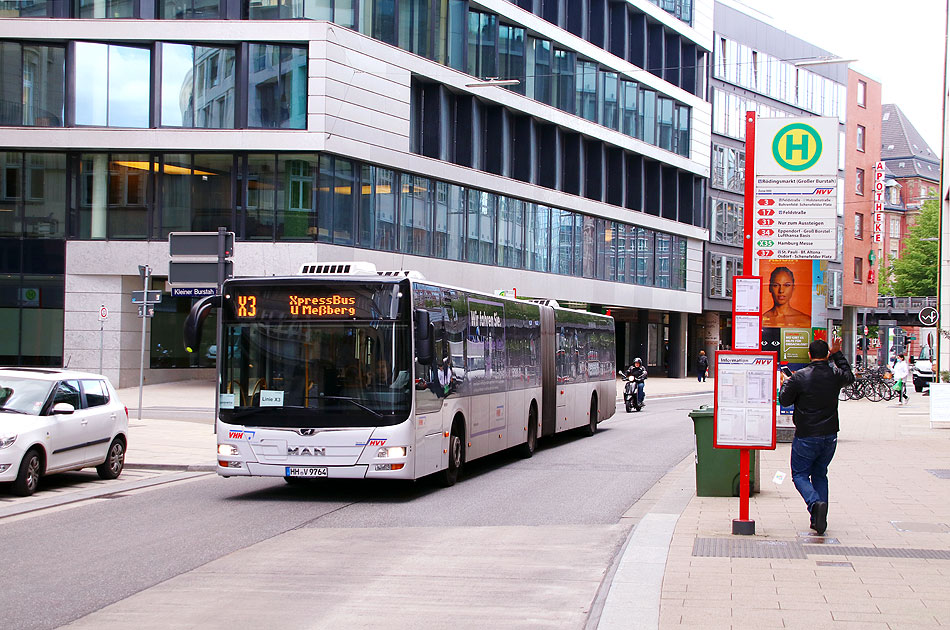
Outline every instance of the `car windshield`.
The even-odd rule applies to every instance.
[[[929,361],[933,360],[933,350],[929,346],[925,346],[921,348],[919,360],[924,360]]]
[[[0,413],[14,413],[34,415],[39,415],[48,398],[53,383],[50,381],[2,375],[0,379]]]

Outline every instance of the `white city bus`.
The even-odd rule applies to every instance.
[[[539,438],[578,427],[592,435],[600,422],[614,415],[616,395],[614,322],[611,317],[471,291],[425,281],[414,272],[379,272],[369,263],[305,264],[297,276],[235,279],[225,282],[222,298],[207,298],[194,306],[185,326],[186,346],[197,349],[203,320],[212,306],[220,303],[221,335],[217,473],[223,476],[276,476],[291,482],[307,477],[411,479],[437,474],[444,485],[453,485],[464,463],[514,446],[530,458]]]

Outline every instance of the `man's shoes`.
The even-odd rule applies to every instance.
[[[823,535],[827,526],[828,503],[823,501],[816,501],[812,506],[811,514],[814,525],[814,528],[818,535]]]

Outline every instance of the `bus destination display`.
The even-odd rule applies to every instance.
[[[330,290],[314,287],[233,287],[226,298],[230,305],[230,311],[236,320],[288,319],[300,320],[369,319],[394,317],[393,302],[401,297],[399,290],[393,285],[358,290]]]

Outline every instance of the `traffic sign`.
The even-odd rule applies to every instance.
[[[162,295],[162,291],[158,290],[148,290],[147,296],[145,291],[133,291],[131,300],[133,304],[156,304],[161,302]]]
[[[170,256],[209,256],[218,257],[219,251],[218,232],[170,232],[169,237]],[[224,252],[219,253],[225,257],[231,256],[234,249],[234,232],[227,232],[225,236]]]
[[[938,310],[933,307],[928,306],[921,309],[918,315],[919,321],[926,326],[934,326],[939,318]]]
[[[100,307],[99,314],[99,321],[106,321],[108,318],[108,311],[107,306],[103,305]]]
[[[170,261],[168,281],[170,285],[179,284],[194,286],[217,286],[218,280],[218,262],[184,262]],[[233,277],[233,263],[230,259],[223,262],[225,266],[224,275],[225,279]]]
[[[149,304],[147,305],[138,305],[138,311],[137,316],[140,318],[145,317],[150,318],[154,316],[154,306]]]
[[[869,327],[868,326],[864,326],[864,335],[868,335],[869,331]]]

